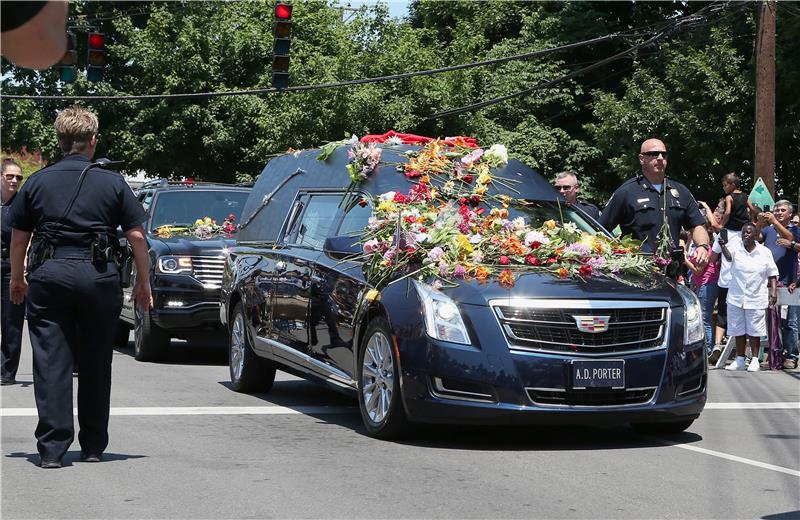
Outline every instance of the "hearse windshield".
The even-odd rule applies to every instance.
[[[191,226],[198,219],[210,217],[220,226],[231,213],[235,216],[235,222],[239,222],[242,210],[249,195],[249,191],[239,190],[193,190],[188,190],[161,192],[158,196],[150,226],[151,231],[163,225],[178,226]]]

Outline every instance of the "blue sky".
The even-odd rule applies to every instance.
[[[389,8],[389,14],[393,17],[407,17],[410,0],[383,0],[379,3],[387,4]],[[357,8],[363,5],[372,5],[378,3],[378,0],[340,0],[340,5]]]

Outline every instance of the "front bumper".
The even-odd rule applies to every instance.
[[[206,288],[195,280],[188,277],[159,275],[152,289],[153,295],[153,308],[150,313],[154,323],[162,328],[174,331],[183,330],[190,331],[208,329],[221,329],[219,310],[220,306],[220,290],[216,288]]]

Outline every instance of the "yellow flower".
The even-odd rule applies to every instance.
[[[555,221],[551,219],[545,222],[544,221],[544,226],[545,226],[550,229],[555,229],[557,225]]]
[[[379,301],[380,299],[380,291],[379,291],[375,289],[370,289],[366,294],[366,299],[371,302],[374,301]]]
[[[478,177],[478,183],[483,184],[489,184],[492,180],[492,179],[491,175],[487,172],[482,172]]]
[[[458,249],[467,253],[471,253],[474,249],[467,236],[463,234],[460,234],[455,237],[455,244]]]
[[[488,190],[488,187],[485,185],[479,185],[474,188],[473,193],[478,194],[476,195],[481,195],[485,194]]]
[[[378,207],[378,211],[381,211],[387,213],[391,213],[395,211],[396,211],[395,205],[393,201],[388,200],[384,200],[379,203]]]
[[[203,220],[201,219],[197,219],[194,224],[196,226],[202,225],[203,224]]]

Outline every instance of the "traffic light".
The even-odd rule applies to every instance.
[[[292,9],[292,4],[279,1],[275,6],[274,43],[273,47],[272,76],[272,83],[273,87],[281,89],[288,87],[289,73],[289,54],[290,50],[292,22],[291,23]]]
[[[103,74],[106,64],[105,38],[103,34],[98,32],[91,32],[88,37],[87,66],[87,80],[94,82],[100,82],[103,78]]]
[[[57,65],[59,72],[59,77],[62,82],[74,82],[77,76],[77,52],[75,48],[75,34],[71,32],[66,32],[67,44],[67,50]]]

